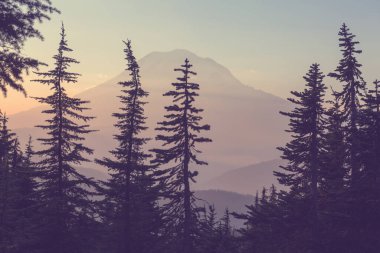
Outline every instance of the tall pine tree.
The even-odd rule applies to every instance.
[[[15,163],[14,159],[14,149],[16,141],[15,134],[10,131],[7,125],[8,119],[4,113],[0,112],[0,252],[9,253],[15,246],[15,221],[17,217],[14,202],[17,194],[14,183],[15,179],[13,172]]]
[[[166,175],[162,178],[165,182],[168,201],[165,205],[166,213],[168,217],[168,227],[173,229],[172,234],[176,239],[175,251],[181,251],[185,253],[193,252],[194,244],[194,239],[197,232],[197,213],[194,204],[194,198],[190,183],[194,182],[198,172],[191,169],[191,165],[206,165],[208,164],[198,158],[199,151],[196,145],[207,142],[211,142],[210,138],[200,137],[201,132],[210,130],[210,126],[201,124],[202,117],[199,114],[204,110],[195,107],[194,102],[198,95],[199,85],[190,81],[191,76],[197,74],[190,70],[192,66],[187,58],[182,66],[173,70],[179,72],[183,75],[177,78],[178,82],[172,83],[173,89],[163,95],[173,97],[173,104],[165,107],[166,111],[165,120],[158,123],[161,126],[155,129],[161,133],[156,136],[156,139],[163,142],[163,148],[154,149],[156,156],[153,162],[165,167],[163,170]]]
[[[360,103],[359,103],[364,93],[366,85],[362,77],[362,73],[360,69],[362,65],[357,61],[356,56],[363,52],[355,47],[360,43],[354,40],[356,36],[352,34],[344,22],[338,34],[340,36],[339,41],[339,45],[343,56],[334,72],[327,75],[339,81],[344,86],[341,92],[335,92],[343,108],[343,114],[347,147],[347,163],[348,163],[351,175],[351,183],[353,187],[359,182],[361,166],[360,161],[360,146],[358,130]]]
[[[308,248],[318,250],[319,239],[319,216],[318,205],[319,193],[318,188],[320,173],[321,142],[323,134],[323,124],[322,117],[324,113],[323,105],[325,92],[326,88],[323,82],[324,75],[321,72],[318,64],[312,64],[308,72],[304,77],[306,83],[306,87],[304,91],[300,92],[294,91],[290,93],[296,98],[288,98],[289,101],[295,104],[295,108],[290,112],[280,112],[284,115],[290,117],[289,130],[292,136],[292,140],[283,147],[278,149],[283,152],[282,158],[287,161],[287,165],[281,167],[284,171],[275,173],[280,183],[291,188],[289,195],[304,202],[311,228],[311,235],[312,239]]]
[[[83,144],[86,134],[92,132],[87,123],[92,117],[82,115],[83,111],[87,111],[86,102],[78,98],[72,98],[68,96],[63,85],[67,83],[76,83],[79,74],[69,72],[70,65],[79,62],[65,55],[72,51],[68,46],[64,26],[62,25],[60,41],[57,54],[52,58],[56,61],[54,68],[46,72],[35,73],[42,78],[34,81],[51,86],[53,94],[47,97],[37,97],[36,100],[50,107],[42,112],[49,116],[45,125],[38,126],[47,132],[47,136],[39,139],[45,149],[35,152],[40,158],[38,165],[41,175],[40,200],[43,205],[43,228],[41,232],[42,240],[41,244],[42,252],[55,252],[59,253],[76,252],[84,252],[81,243],[82,238],[75,232],[76,227],[90,219],[90,215],[82,215],[92,209],[91,197],[94,193],[90,188],[95,185],[92,180],[82,175],[75,167],[81,163],[90,161],[84,155],[92,154],[92,150]]]
[[[147,159],[152,156],[144,151],[144,146],[149,139],[142,136],[142,134],[147,128],[145,125],[144,105],[147,103],[143,100],[149,95],[142,87],[140,80],[140,73],[139,66],[133,53],[129,39],[125,44],[126,47],[124,51],[126,56],[127,67],[131,80],[118,83],[122,88],[122,95],[119,96],[121,103],[120,112],[112,114],[117,120],[115,127],[120,131],[114,136],[118,143],[118,147],[111,151],[113,158],[106,158],[96,161],[109,169],[111,178],[106,182],[104,191],[105,195],[104,203],[105,208],[104,213],[106,225],[109,226],[110,233],[110,237],[106,238],[108,252],[123,253],[130,252],[137,253],[158,252],[158,240],[160,224],[160,212],[158,204],[159,193],[153,166],[147,165]]]
[[[36,38],[43,39],[42,35],[36,27],[36,23],[40,23],[51,18],[48,16],[59,11],[53,7],[50,0],[2,0],[0,3],[0,91],[6,97],[9,87],[25,94],[24,88],[22,84],[23,80],[23,74],[28,72],[31,69],[36,69],[41,63],[36,59],[25,56],[22,52],[23,47],[26,41],[31,38]]]

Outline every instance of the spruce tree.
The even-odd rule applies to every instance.
[[[43,112],[49,117],[44,125],[37,126],[46,131],[46,137],[38,139],[45,149],[35,152],[39,157],[38,168],[40,172],[40,201],[43,205],[43,222],[41,234],[41,241],[42,252],[54,252],[58,253],[77,252],[82,252],[81,240],[75,232],[76,227],[90,219],[90,215],[82,215],[92,209],[92,203],[91,196],[95,193],[90,189],[95,185],[92,180],[82,175],[75,167],[81,163],[90,161],[84,156],[92,154],[92,150],[83,144],[86,134],[90,133],[88,122],[92,117],[81,115],[88,109],[85,105],[89,102],[76,98],[72,98],[68,96],[63,85],[67,83],[76,83],[80,74],[69,72],[70,65],[79,62],[65,55],[72,51],[68,46],[64,27],[62,23],[58,53],[54,56],[55,64],[53,69],[46,72],[35,73],[42,78],[34,81],[50,86],[53,94],[46,97],[37,97],[36,100],[48,106]]]
[[[362,77],[362,73],[360,69],[362,65],[357,60],[357,56],[363,52],[356,47],[360,43],[354,39],[356,36],[352,34],[347,26],[343,24],[339,33],[339,38],[342,57],[335,71],[328,75],[339,81],[343,87],[342,91],[336,92],[343,114],[343,132],[345,136],[345,149],[346,153],[345,160],[346,167],[350,176],[349,186],[345,195],[344,200],[347,212],[347,216],[345,234],[345,250],[348,252],[353,252],[362,248],[366,245],[365,240],[366,235],[362,231],[364,225],[363,220],[367,217],[365,208],[363,209],[365,201],[362,189],[363,185],[362,180],[365,174],[363,160],[365,157],[365,141],[363,131],[360,126],[362,115],[362,108],[361,101],[364,97],[366,90],[366,84]]]
[[[109,169],[111,179],[104,183],[105,203],[104,218],[106,223],[109,227],[111,236],[106,239],[108,247],[107,251],[118,253],[133,252],[135,253],[158,252],[158,240],[160,224],[160,212],[158,204],[159,193],[154,168],[147,164],[147,159],[152,156],[143,149],[149,138],[141,136],[147,128],[145,125],[144,105],[146,104],[145,100],[148,94],[143,88],[140,81],[140,69],[132,50],[130,41],[125,42],[126,47],[124,51],[126,56],[127,67],[131,80],[118,83],[122,89],[122,95],[119,96],[121,104],[120,112],[112,114],[117,120],[115,127],[120,131],[115,135],[115,139],[118,143],[118,147],[111,151],[113,158],[105,158],[96,161]]]
[[[324,128],[324,133],[322,143],[321,167],[320,174],[321,180],[320,184],[321,194],[325,195],[327,199],[329,194],[336,194],[343,193],[345,190],[346,183],[348,179],[348,170],[345,162],[346,152],[345,139],[343,126],[344,120],[339,101],[336,97],[333,91],[334,100],[328,102],[329,109],[328,107],[323,118]]]
[[[358,129],[360,104],[360,100],[364,94],[366,84],[365,83],[362,77],[362,73],[360,69],[362,65],[356,59],[357,55],[363,52],[355,47],[360,43],[354,39],[356,36],[351,33],[349,29],[344,22],[338,34],[340,36],[339,41],[342,54],[342,58],[334,72],[327,75],[339,81],[343,86],[342,91],[336,93],[344,112],[343,115],[347,147],[347,162],[349,166],[351,177],[351,183],[354,188],[359,180],[361,167],[360,162],[360,145]]]
[[[289,201],[284,201],[284,197],[279,196],[285,192],[279,194],[273,185],[270,189],[269,197],[267,194],[267,189],[263,188],[261,196],[257,194],[253,205],[246,205],[247,213],[241,214],[233,213],[233,216],[244,221],[245,227],[241,228],[237,230],[237,237],[235,240],[239,245],[239,252],[245,253],[252,252],[268,253],[273,252],[294,252],[288,249],[291,248],[296,248],[291,245],[289,247],[290,233],[288,230],[296,228],[293,221],[295,214],[291,213]],[[284,224],[289,223],[289,225]]]
[[[173,104],[165,107],[166,111],[165,120],[158,123],[161,126],[155,129],[161,133],[156,136],[156,140],[163,142],[163,148],[154,149],[156,156],[153,162],[163,166],[164,180],[166,186],[168,202],[165,204],[166,214],[169,219],[168,226],[173,229],[172,234],[177,238],[176,247],[176,251],[181,251],[185,253],[193,252],[198,217],[194,203],[194,196],[191,190],[191,182],[195,182],[195,178],[198,174],[197,170],[192,170],[191,165],[206,165],[208,164],[198,158],[199,150],[197,145],[202,143],[211,142],[209,138],[201,137],[199,133],[210,130],[210,126],[206,124],[201,124],[202,117],[199,115],[203,110],[194,106],[195,99],[198,95],[199,85],[190,81],[190,77],[197,74],[191,70],[192,66],[187,58],[184,64],[173,70],[182,73],[181,77],[177,78],[178,82],[172,83],[173,89],[163,95],[173,97]]]
[[[280,183],[286,186],[290,187],[289,195],[304,202],[307,211],[306,215],[310,218],[311,234],[312,239],[310,243],[309,249],[318,250],[320,241],[319,234],[319,216],[318,205],[319,193],[318,189],[320,174],[320,162],[323,131],[323,124],[322,117],[324,113],[323,105],[326,87],[323,81],[324,76],[321,72],[318,64],[312,64],[308,72],[304,77],[306,84],[306,88],[301,92],[294,91],[290,93],[295,97],[287,99],[294,104],[295,108],[290,112],[281,112],[282,115],[288,116],[290,120],[288,133],[291,133],[292,139],[286,146],[278,149],[283,153],[282,158],[287,161],[287,165],[281,167],[284,171],[275,173]]]
[[[373,88],[368,90],[364,98],[363,97],[364,107],[361,116],[361,120],[360,124],[363,131],[362,131],[364,136],[360,136],[365,139],[364,144],[364,150],[366,150],[365,156],[363,158],[365,164],[364,175],[364,179],[369,187],[374,188],[379,187],[380,175],[380,170],[379,166],[380,156],[380,81],[376,80],[373,83]]]
[[[17,217],[14,207],[14,201],[16,194],[14,183],[13,169],[14,163],[14,154],[13,150],[15,146],[15,134],[10,131],[7,126],[8,118],[0,111],[0,252],[6,253],[11,252],[11,249],[15,247],[15,236],[14,232],[15,228],[15,220]]]
[[[25,71],[27,74],[30,69],[36,69],[41,63],[34,58],[26,57],[22,52],[25,41],[31,38],[36,38],[43,39],[42,35],[36,27],[36,23],[40,23],[46,20],[50,20],[49,15],[59,11],[53,7],[50,0],[2,0],[0,4],[0,70],[0,90],[5,97],[8,91],[8,86],[18,91],[25,93],[22,83]]]
[[[380,248],[380,244],[378,241],[378,237],[380,234],[380,184],[379,186],[380,178],[380,119],[380,83],[377,79],[367,92],[367,93],[363,99],[363,107],[360,116],[360,133],[361,153],[363,167],[361,174],[360,183],[357,195],[354,195],[356,201],[359,205],[356,219],[361,228],[361,233],[354,235],[359,248],[365,249],[369,252],[375,252]]]
[[[196,252],[203,252],[216,253],[218,246],[219,240],[218,242],[217,228],[218,222],[217,218],[217,214],[213,205],[211,205],[207,207],[209,208],[204,208],[205,210],[203,217],[200,221],[199,229],[200,239],[198,243]]]
[[[340,103],[336,97],[334,90],[333,93],[333,100],[327,102],[327,108],[323,119],[324,125],[324,134],[322,140],[322,150],[320,160],[321,164],[320,171],[320,187],[319,185],[320,196],[319,207],[321,211],[321,226],[322,228],[321,237],[326,251],[328,248],[332,252],[338,252],[345,251],[344,238],[344,231],[346,231],[349,218],[347,211],[349,209],[346,201],[347,195],[347,187],[349,176],[346,160],[346,142],[345,142],[343,113],[341,109]]]
[[[13,251],[18,253],[33,251],[37,248],[38,244],[36,230],[38,230],[39,209],[38,180],[39,173],[33,161],[34,154],[31,137],[30,137],[24,152],[20,150],[18,142],[15,142],[15,147],[13,151],[14,170],[13,172],[15,179],[14,178],[16,192],[16,196],[14,200],[17,217],[15,221],[15,233],[17,248]]]
[[[235,238],[233,228],[231,225],[231,214],[227,207],[224,214],[219,223],[219,225],[217,229],[217,238],[218,244],[216,248],[216,253],[223,253],[227,252],[231,253],[238,252],[238,245]]]

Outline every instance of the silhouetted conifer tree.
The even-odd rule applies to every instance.
[[[197,243],[196,252],[203,253],[223,253],[227,252],[231,253],[238,252],[239,248],[234,234],[234,230],[231,225],[231,215],[227,208],[223,216],[220,220],[217,219],[217,215],[213,206],[209,206],[208,210],[205,213],[204,218],[200,220],[200,237]]]
[[[25,93],[22,83],[23,81],[23,74],[28,72],[29,69],[35,69],[41,64],[38,60],[24,56],[21,52],[22,49],[26,40],[30,38],[36,38],[43,39],[40,31],[36,28],[36,24],[49,19],[49,15],[59,11],[54,8],[49,0],[2,0],[0,4],[0,86],[0,90],[6,97],[8,89],[8,86],[18,91]]]
[[[289,245],[289,234],[288,229],[294,229],[294,221],[292,220],[294,216],[290,215],[289,206],[290,201],[285,201],[283,200],[286,196],[279,198],[279,194],[273,185],[270,189],[269,197],[267,191],[264,187],[260,198],[258,194],[255,199],[254,205],[247,205],[248,213],[242,214],[233,213],[233,216],[238,219],[242,219],[245,223],[245,227],[241,228],[237,230],[237,235],[235,240],[241,253],[256,252],[264,253],[275,252],[290,252],[286,250],[294,246]],[[285,225],[286,222],[290,222],[288,226]],[[283,191],[281,194],[285,194]]]
[[[200,233],[199,231],[200,238],[197,247],[197,252],[204,252],[215,253],[217,249],[218,245],[217,230],[217,226],[218,222],[217,218],[217,214],[215,210],[215,207],[211,205],[206,209],[205,207],[205,210],[203,219],[201,219],[199,227]]]
[[[14,178],[16,193],[14,201],[17,214],[17,219],[14,220],[15,226],[15,239],[17,247],[15,247],[13,252],[23,253],[22,252],[34,251],[38,246],[37,233],[39,222],[39,209],[38,180],[39,173],[35,164],[32,160],[34,154],[31,136],[23,153],[18,146],[18,142],[15,142],[15,147],[13,151],[14,174],[15,180]]]
[[[9,253],[15,246],[15,236],[14,232],[15,228],[15,219],[17,218],[17,214],[14,208],[14,201],[16,194],[14,183],[13,169],[14,163],[14,154],[13,150],[15,146],[16,139],[15,138],[15,134],[10,131],[7,126],[8,118],[4,114],[0,112],[0,252]]]
[[[339,102],[337,98],[336,99],[328,102],[329,106],[325,113],[323,121],[324,125],[324,132],[322,149],[321,164],[322,162],[320,173],[321,180],[320,184],[321,194],[325,195],[325,197],[330,194],[340,194],[344,192],[348,177],[348,171],[345,163],[346,151],[343,126],[344,121],[343,116]]]
[[[161,126],[155,129],[162,133],[157,135],[156,139],[163,142],[163,148],[159,148],[152,150],[156,153],[156,157],[153,162],[165,166],[164,173],[166,174],[163,179],[166,183],[167,197],[170,201],[165,204],[166,213],[169,218],[167,222],[170,228],[174,228],[173,235],[176,241],[177,251],[181,251],[185,253],[193,252],[194,242],[197,226],[197,214],[194,204],[194,197],[190,185],[191,182],[195,182],[195,176],[199,173],[190,169],[192,164],[197,165],[208,165],[197,157],[199,152],[197,145],[198,144],[212,141],[199,135],[203,131],[208,131],[210,126],[201,124],[202,117],[198,115],[204,110],[195,107],[194,102],[196,97],[198,96],[199,84],[190,82],[191,75],[196,75],[196,73],[190,70],[192,66],[187,58],[184,64],[174,70],[182,73],[181,77],[177,78],[178,82],[172,83],[174,89],[163,95],[173,97],[173,104],[165,107],[167,113],[165,116],[166,120],[158,123]]]
[[[72,51],[67,44],[65,30],[62,24],[60,41],[57,54],[53,57],[55,61],[55,66],[51,71],[35,73],[42,78],[35,81],[45,85],[50,85],[53,94],[47,97],[38,97],[36,100],[50,107],[42,112],[49,116],[45,125],[38,126],[47,132],[47,136],[39,139],[45,149],[35,152],[39,157],[38,167],[41,172],[40,202],[43,206],[43,224],[41,233],[42,237],[41,247],[43,252],[51,252],[62,253],[87,251],[80,245],[83,238],[79,238],[75,231],[76,227],[92,218],[88,213],[92,208],[92,202],[91,198],[94,194],[90,188],[94,186],[94,182],[80,173],[74,166],[90,161],[84,155],[93,153],[91,149],[83,145],[84,135],[90,133],[87,122],[94,117],[82,116],[82,112],[87,110],[87,102],[77,98],[72,98],[67,95],[63,83],[76,83],[79,74],[69,72],[70,65],[79,62],[65,55]]]
[[[363,224],[362,220],[365,215],[363,208],[363,197],[361,190],[363,184],[361,183],[364,172],[364,166],[363,162],[365,145],[361,128],[360,130],[361,112],[361,106],[360,101],[365,96],[366,84],[362,78],[361,67],[356,58],[362,51],[357,49],[358,41],[355,41],[355,35],[352,34],[347,26],[343,24],[339,33],[339,45],[343,56],[334,72],[328,75],[334,78],[344,85],[342,91],[336,93],[342,108],[343,116],[343,123],[346,147],[346,155],[345,160],[346,166],[349,172],[350,178],[348,191],[344,200],[348,206],[346,209],[347,213],[345,241],[345,251],[350,252],[354,252],[363,248],[366,235],[362,233],[361,228]]]
[[[231,215],[228,209],[226,209],[224,214],[219,223],[219,225],[217,228],[217,242],[218,242],[215,253],[223,253],[227,252],[232,253],[238,252],[238,245],[236,239],[235,240],[234,230],[231,225]]]
[[[362,249],[369,252],[376,252],[380,247],[380,243],[378,239],[380,235],[380,177],[380,102],[380,83],[377,79],[368,91],[363,99],[363,106],[360,115],[360,129],[359,133],[360,142],[361,162],[363,166],[360,179],[360,184],[358,187],[358,194],[354,196],[359,206],[355,206],[358,210],[356,219],[361,228],[354,235],[357,245],[356,249]]]
[[[125,42],[125,52],[128,65],[127,70],[132,80],[128,81],[120,82],[122,89],[122,95],[119,96],[122,105],[120,112],[112,114],[117,120],[116,126],[119,131],[115,136],[119,146],[112,151],[113,158],[106,158],[96,161],[109,169],[111,178],[104,183],[105,187],[104,191],[105,195],[105,207],[104,211],[105,221],[111,232],[109,238],[106,238],[108,247],[107,251],[121,253],[129,252],[134,253],[159,252],[158,247],[158,240],[160,225],[160,212],[158,204],[159,190],[155,175],[154,168],[147,164],[147,159],[152,156],[144,150],[144,146],[150,138],[140,136],[147,128],[145,125],[144,105],[147,103],[143,100],[149,95],[142,87],[140,80],[139,66],[133,54],[130,41]]]
[[[365,83],[361,75],[362,75],[360,68],[362,65],[358,63],[356,56],[363,51],[356,49],[358,43],[360,42],[354,40],[356,36],[352,34],[344,22],[339,32],[339,45],[343,56],[334,72],[328,74],[329,76],[334,78],[343,84],[343,90],[335,93],[342,106],[343,115],[347,147],[347,162],[350,170],[352,187],[354,187],[360,176],[359,174],[361,169],[360,158],[360,146],[358,132],[358,125],[360,105],[359,102],[364,94],[365,88]]]
[[[322,117],[324,113],[323,105],[325,92],[326,88],[323,82],[324,75],[320,71],[318,64],[313,64],[304,78],[306,82],[306,87],[304,91],[300,92],[294,91],[290,93],[296,97],[287,99],[297,106],[290,112],[280,112],[284,115],[290,117],[289,130],[293,139],[284,147],[278,149],[283,152],[282,158],[287,161],[287,165],[281,167],[285,172],[274,172],[280,183],[290,187],[290,191],[289,196],[293,196],[298,199],[300,198],[309,209],[304,215],[308,215],[311,228],[312,238],[309,250],[318,250],[320,241],[319,234],[318,187],[320,175],[320,161],[323,132],[323,124]]]

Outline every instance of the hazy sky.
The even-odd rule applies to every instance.
[[[311,63],[316,62],[320,63],[323,71],[327,72],[334,69],[340,57],[338,48],[337,33],[342,23],[346,22],[361,43],[360,47],[364,51],[359,60],[364,66],[363,71],[368,82],[372,82],[374,78],[380,78],[380,34],[378,29],[380,22],[380,1],[374,0],[236,0],[77,0],[52,0],[55,6],[62,11],[62,15],[54,15],[51,21],[40,26],[42,32],[45,37],[45,41],[32,40],[27,43],[24,53],[37,58],[47,63],[51,63],[51,56],[55,54],[59,38],[60,22],[64,22],[67,29],[69,44],[75,51],[74,56],[82,63],[73,69],[82,74],[79,84],[69,91],[73,94],[99,84],[120,73],[124,68],[123,45],[120,41],[128,38],[132,40],[136,57],[140,58],[153,51],[169,51],[175,49],[187,49],[203,57],[210,57],[230,69],[242,82],[282,97],[288,96],[290,90],[303,88],[302,78]],[[26,99],[19,95],[12,93],[5,99],[0,97],[0,108],[12,113],[37,105],[30,99]],[[39,85],[26,83],[26,88],[31,96],[45,95],[48,91]]]

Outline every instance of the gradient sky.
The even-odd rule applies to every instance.
[[[51,0],[62,11],[62,15],[53,15],[52,20],[39,26],[46,41],[30,40],[25,47],[24,54],[35,57],[49,64],[57,49],[61,21],[65,22],[69,43],[76,53],[72,55],[82,63],[72,69],[82,74],[79,84],[68,90],[73,94],[106,81],[121,72],[125,67],[122,40],[128,38],[132,40],[136,57],[140,58],[153,51],[169,51],[175,49],[187,49],[202,57],[210,57],[230,69],[236,77],[246,84],[282,97],[287,97],[290,90],[303,88],[303,77],[311,63],[318,62],[325,73],[334,70],[340,57],[337,38],[338,29],[345,21],[361,43],[360,48],[364,50],[359,60],[363,65],[363,71],[368,83],[380,77],[380,34],[377,28],[380,23],[380,1],[373,0],[250,0],[74,0]],[[0,97],[0,107],[10,114],[36,106],[36,102],[12,91],[6,99]],[[42,96],[48,94],[48,88],[26,82],[26,87],[30,96]],[[329,84],[331,80],[327,79],[325,83]]]

